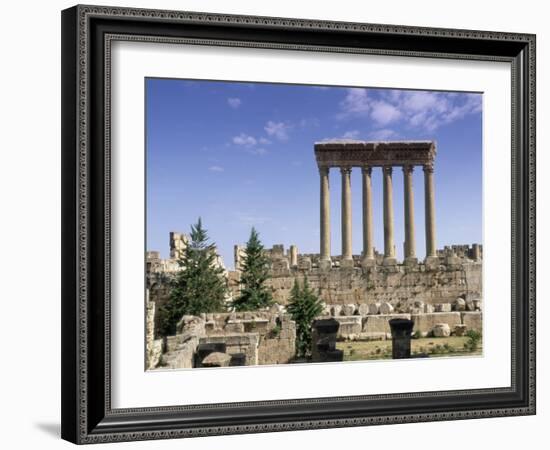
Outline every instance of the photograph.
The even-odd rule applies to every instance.
[[[340,86],[146,77],[144,81],[145,163],[145,344],[145,370],[197,369],[242,366],[358,362],[412,358],[483,357],[483,93],[362,86]]]

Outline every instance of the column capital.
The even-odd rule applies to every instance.
[[[327,166],[328,167],[323,166],[319,166],[318,168],[320,175],[328,175],[329,173],[329,169],[331,169]]]
[[[414,165],[412,164],[407,164],[402,167],[403,171],[403,173],[408,174],[412,174],[414,170]]]
[[[434,171],[434,166],[433,162],[431,162],[423,165],[423,169],[425,173],[433,173]]]
[[[343,166],[339,168],[341,169],[340,170],[342,175],[347,175],[351,174],[352,170],[352,167],[348,166]]]
[[[383,168],[383,173],[386,175],[392,175],[393,170],[393,166],[389,165],[384,165]]]
[[[372,167],[370,166],[363,166],[362,165],[361,170],[363,174],[371,175],[372,173]]]

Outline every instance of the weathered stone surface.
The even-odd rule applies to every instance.
[[[482,312],[461,312],[462,319],[462,323],[467,326],[468,330],[474,330],[482,333]]]
[[[436,313],[411,315],[411,319],[415,322],[413,333],[418,331],[422,333],[427,333],[431,331],[436,324],[441,323],[445,323],[449,325],[449,327],[454,327],[454,326],[462,323],[461,316],[462,315],[458,312],[440,313]]]
[[[228,320],[223,330],[229,333],[242,333],[245,331],[244,326],[244,324],[242,320]]]
[[[362,329],[362,320],[361,316],[341,316],[333,318],[340,324],[337,337],[343,339],[347,339],[350,335],[357,334],[361,333]]]
[[[451,332],[451,330],[449,324],[445,323],[437,323],[439,324],[435,324],[431,331],[434,337],[446,337],[450,336]]]
[[[231,360],[231,356],[226,353],[216,352],[211,353],[202,360],[202,367],[225,367],[229,366]]]
[[[453,309],[456,311],[465,311],[466,309],[466,302],[464,298],[458,297],[453,304]]]
[[[246,365],[258,365],[258,357],[259,333],[234,333],[236,334],[217,335],[207,336],[200,339],[200,344],[214,344],[225,345],[225,353],[230,354],[244,353],[246,356]]]
[[[176,329],[178,334],[189,334],[197,336],[203,336],[205,333],[206,319],[207,315],[204,318],[190,315],[184,315],[176,325]],[[213,315],[208,315],[212,321],[213,319]]]
[[[372,303],[368,305],[368,314],[371,315],[375,315],[380,313],[380,303]]]
[[[423,313],[432,313],[436,310],[434,310],[434,306],[430,304],[424,304]]]
[[[452,310],[452,305],[449,303],[439,303],[434,305],[434,309],[436,313],[440,312],[444,312],[444,313],[453,311]]]
[[[359,315],[364,316],[368,314],[369,314],[369,305],[365,303],[363,303],[358,306],[357,311]]]
[[[341,315],[342,311],[342,305],[338,304],[334,304],[336,305],[332,305],[331,312],[332,316],[337,317]]]
[[[387,315],[378,315],[368,316],[364,319],[362,333],[391,333],[390,325],[389,324],[389,320],[394,319],[411,319],[411,314],[391,314]]]
[[[463,324],[459,324],[461,325],[455,325],[453,331],[456,336],[463,336],[465,335],[467,330],[467,326]]]
[[[288,315],[280,316],[280,322],[273,328],[271,332],[267,334],[260,340],[258,348],[258,364],[284,364],[290,362],[295,356],[296,329],[295,324]]]
[[[194,355],[199,343],[199,337],[188,335],[177,335],[168,337],[166,341],[166,352],[161,356],[159,366],[170,369],[190,368],[194,367]]]
[[[379,311],[380,311],[380,314],[387,315],[393,313],[394,309],[392,305],[390,303],[386,302],[382,303],[381,303]]]
[[[345,316],[350,316],[354,315],[356,308],[357,307],[353,304],[344,304],[342,308],[342,314]]]

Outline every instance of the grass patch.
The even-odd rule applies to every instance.
[[[481,338],[476,341],[476,347],[472,348],[470,337],[466,336],[459,337],[455,336],[436,338],[432,337],[426,338],[417,338],[411,340],[411,350],[412,356],[426,354],[430,357],[451,356],[461,356],[480,355],[482,351],[482,345]],[[384,340],[382,341],[369,341],[337,342],[337,348],[344,351],[344,361],[356,361],[386,359],[391,359],[392,351],[392,340]]]

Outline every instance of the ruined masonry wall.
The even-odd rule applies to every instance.
[[[400,302],[409,302],[418,300],[428,304],[443,303],[453,303],[459,295],[468,298],[482,298],[482,267],[481,263],[466,263],[454,266],[441,266],[436,270],[427,270],[423,264],[410,269],[406,266],[380,267],[364,270],[360,268],[349,270],[334,269],[325,271],[314,268],[306,272],[296,268],[285,270],[272,270],[272,278],[265,283],[273,289],[274,300],[278,303],[284,305],[288,304],[292,287],[296,278],[301,282],[307,276],[309,284],[320,296],[326,304],[354,304],[387,302],[394,305]]]

